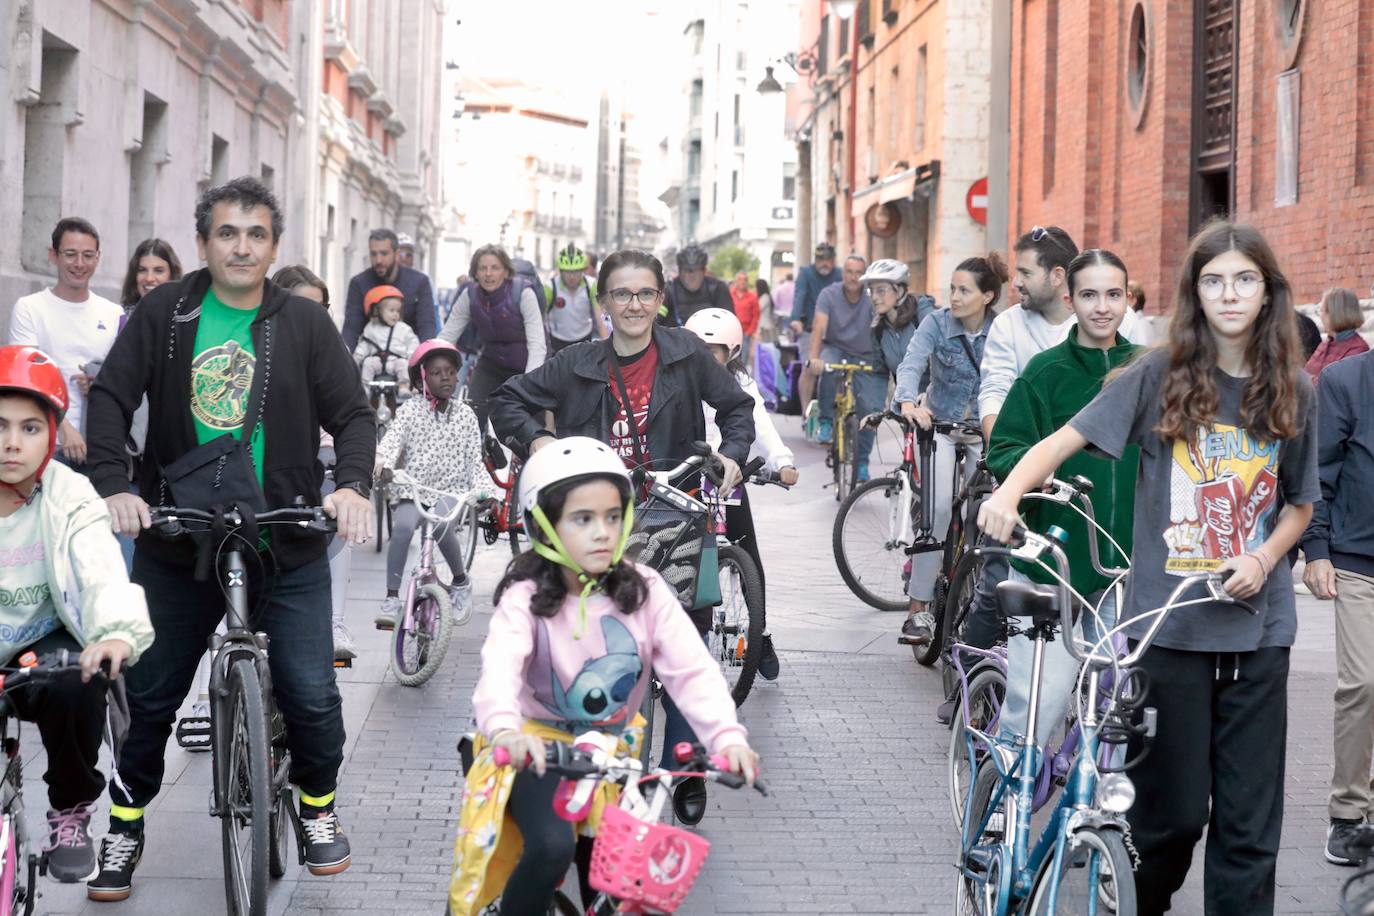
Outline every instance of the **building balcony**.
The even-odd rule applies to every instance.
[[[561,163],[555,163],[551,169],[552,175],[557,178],[561,178],[567,176],[567,166]]]
[[[568,228],[568,218],[564,216],[554,216],[550,218],[551,227],[555,230],[562,230]]]
[[[583,227],[583,220],[580,218],[569,218],[567,227],[569,231],[574,233],[581,232]]]
[[[533,220],[533,224],[536,229],[547,229],[550,227],[551,219],[549,216],[541,213],[535,213]]]
[[[583,169],[578,166],[571,166],[569,169],[569,178],[573,181],[581,181],[583,176]]]

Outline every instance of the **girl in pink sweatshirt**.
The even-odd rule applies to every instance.
[[[478,727],[492,745],[506,748],[518,767],[529,757],[532,765],[516,777],[507,808],[524,838],[524,849],[504,893],[501,913],[545,912],[558,883],[574,858],[575,840],[568,823],[551,806],[559,778],[544,774],[544,741],[535,731],[548,734],[550,726],[570,738],[588,728],[618,734],[633,720],[654,671],[707,748],[752,782],[759,762],[737,717],[728,686],[673,592],[655,570],[621,559],[632,521],[630,478],[619,456],[594,438],[538,438],[520,479],[520,498],[533,548],[513,561],[496,591],[497,605],[482,652],[482,666],[473,701]]]

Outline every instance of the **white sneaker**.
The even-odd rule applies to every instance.
[[[397,618],[402,610],[402,602],[398,596],[388,596],[382,603],[374,622],[377,629],[387,631],[394,630]]]
[[[463,584],[451,586],[449,591],[454,623],[461,626],[467,623],[471,618],[473,609],[472,596],[472,581],[470,575]]]
[[[341,622],[333,624],[333,635],[334,655],[336,659],[342,659],[351,660],[357,657],[355,642],[350,630]]]

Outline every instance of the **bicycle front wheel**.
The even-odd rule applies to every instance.
[[[899,482],[896,477],[884,477],[867,481],[855,489],[840,507],[833,527],[832,548],[841,577],[853,593],[867,604],[880,610],[904,611],[908,606],[903,570],[908,558],[897,537],[903,526],[901,515],[905,510],[902,504]]]
[[[399,683],[405,686],[416,687],[428,681],[441,665],[451,638],[453,626],[451,603],[445,589],[434,583],[427,583],[419,587],[411,613],[398,620],[393,631],[391,668]]]
[[[972,777],[988,750],[986,744],[974,738],[971,756],[965,713],[966,709],[968,724],[984,733],[995,733],[1006,696],[1006,677],[999,668],[988,667],[974,673],[967,692],[954,711],[947,755],[947,779],[954,824],[959,827],[964,821],[964,810]]]
[[[966,865],[962,868],[956,892],[956,915],[961,916],[995,916],[1001,909],[1003,899],[1009,895],[1011,873],[1008,849],[1003,845],[1006,839],[1005,795],[1001,797],[994,808],[993,800],[1002,779],[992,759],[985,759],[977,768],[972,803],[962,828],[964,854],[978,847],[987,869],[980,875],[971,874]]]
[[[270,752],[266,714],[259,676],[254,659],[243,656],[230,664],[224,697],[219,702],[218,724],[226,730],[217,750],[225,756],[217,769],[220,782],[216,792],[220,801],[226,899],[230,916],[262,916],[266,913],[270,852],[270,814],[273,803],[270,778]]]
[[[1120,830],[1084,826],[1073,833],[1076,845],[1066,845],[1062,859],[1057,868],[1053,856],[1047,857],[1033,887],[1027,916],[1052,916],[1057,913],[1086,914],[1090,916],[1135,916],[1137,907],[1132,862]],[[1051,895],[1056,899],[1051,907]]]
[[[753,559],[741,548],[732,545],[719,547],[719,577],[722,602],[713,612],[712,628],[708,636],[711,654],[720,665],[737,707],[745,701],[754,683],[761,654],[765,613],[762,581]]]

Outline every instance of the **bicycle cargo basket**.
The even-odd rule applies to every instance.
[[[593,849],[589,879],[591,887],[622,901],[657,911],[672,912],[680,907],[702,869],[710,847],[709,841],[688,831],[668,825],[641,821],[618,807],[607,807],[602,815]]]
[[[709,530],[706,506],[670,487],[655,483],[646,499],[635,507],[635,527],[626,545],[625,556],[658,571],[673,590],[684,608],[692,609],[700,603],[697,599],[703,548]]]

